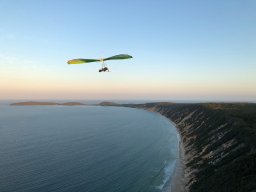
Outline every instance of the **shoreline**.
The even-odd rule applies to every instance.
[[[159,112],[156,112],[163,116],[167,118],[169,121],[175,128],[177,132],[178,142],[178,153],[179,153],[176,161],[174,170],[172,176],[170,184],[170,188],[168,192],[186,192],[185,185],[185,169],[184,165],[185,161],[185,152],[180,131],[178,128],[177,124],[172,121],[172,120],[168,118],[164,115]]]
[[[165,188],[160,191],[167,192],[207,191],[212,192],[221,191],[223,192],[229,189],[229,191],[235,191],[239,188],[240,191],[249,191],[256,189],[255,174],[251,171],[255,168],[256,146],[255,138],[256,112],[256,104],[244,103],[225,103],[185,104],[163,103],[150,103],[146,104],[125,104],[114,107],[127,107],[154,112],[168,119],[171,124],[175,126],[178,139],[176,155],[175,156],[175,164],[173,164],[171,176]],[[234,177],[234,174],[238,175],[240,177]]]
[[[184,150],[183,145],[180,139],[179,142],[179,154],[177,160],[175,164],[175,168],[172,176],[171,183],[170,191],[173,192],[186,192],[185,187],[185,177],[184,170],[185,172],[184,165]],[[179,136],[180,138],[180,135]]]
[[[178,142],[178,154],[177,159],[175,163],[174,169],[169,182],[169,186],[168,186],[162,191],[167,192],[187,192],[185,184],[185,151],[184,146],[182,141],[182,137],[179,129],[178,128],[177,124],[175,123],[169,118],[164,115],[158,111],[153,110],[149,109],[141,109],[148,111],[159,114],[160,115],[167,119],[170,123],[170,124],[174,126],[177,132]]]
[[[180,166],[177,161],[177,167],[172,180],[172,185],[169,190],[173,189],[172,192],[182,192],[177,186],[184,186],[186,191],[210,191],[208,192],[225,191],[251,191],[256,188],[255,175],[253,171],[255,167],[256,148],[255,135],[256,104],[248,103],[222,103],[186,104],[164,103],[147,103],[149,104],[131,105],[123,105],[129,107],[140,108],[160,113],[175,123],[183,144],[180,149],[184,151],[183,167],[184,169],[184,184],[179,184],[181,180],[178,173]]]

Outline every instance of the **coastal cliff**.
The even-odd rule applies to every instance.
[[[139,104],[135,105],[129,104],[123,106],[128,107],[141,108],[159,113],[165,116],[175,123],[180,134],[185,156],[184,160],[185,184],[186,191],[191,192],[243,192],[256,191],[256,104],[203,104],[185,104],[163,103],[150,103],[146,104]]]

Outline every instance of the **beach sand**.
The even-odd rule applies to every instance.
[[[177,160],[171,184],[171,192],[186,192],[185,188],[184,171],[184,150],[182,144],[182,143],[180,140],[179,147],[179,158]]]

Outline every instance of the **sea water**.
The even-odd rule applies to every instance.
[[[175,127],[164,117],[154,113],[136,109],[117,107],[83,106],[12,106],[1,104],[0,109],[0,192],[67,192],[73,191],[80,192],[160,192],[170,188],[170,181],[178,154],[178,139]]]

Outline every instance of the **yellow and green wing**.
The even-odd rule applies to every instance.
[[[71,64],[80,64],[94,62],[100,62],[109,60],[113,60],[128,59],[133,58],[132,56],[125,54],[120,54],[118,55],[117,55],[110,57],[102,59],[76,59],[70,60],[66,63]]]
[[[80,64],[94,62],[98,62],[101,60],[95,59],[72,59],[74,60],[70,60],[66,63],[71,64]]]

